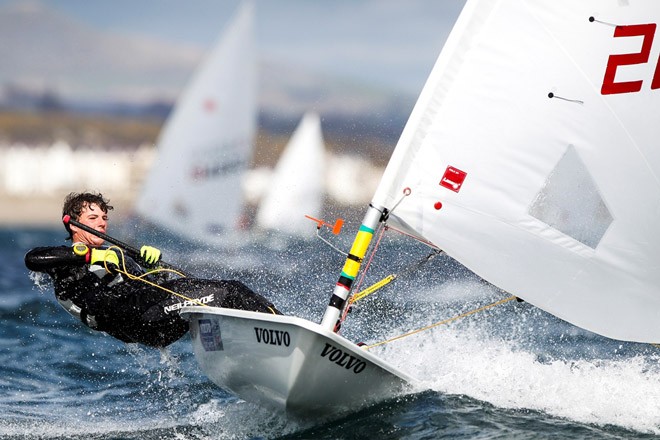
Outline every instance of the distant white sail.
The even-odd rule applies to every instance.
[[[259,207],[256,218],[256,224],[261,228],[274,230],[302,237],[314,237],[315,224],[304,217],[308,215],[318,218],[321,214],[324,192],[325,150],[320,119],[318,115],[312,112],[305,114],[288,143],[277,164],[267,191]]]
[[[236,228],[243,208],[241,186],[241,179],[252,155],[257,113],[256,77],[253,23],[254,9],[251,1],[243,4],[236,16],[215,47],[200,67],[178,101],[160,136],[158,143],[158,155],[136,205],[136,211],[146,219],[190,239],[211,242],[221,239],[227,232]]]
[[[575,325],[615,339],[660,343],[660,124],[660,34],[660,2],[653,0],[552,0],[469,0],[435,65],[394,152],[372,204],[390,209],[403,197],[390,219],[428,240],[493,284]],[[403,198],[404,188],[410,188],[410,195]]]

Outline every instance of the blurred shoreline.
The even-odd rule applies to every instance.
[[[113,204],[112,220],[119,221],[130,216],[144,180],[156,156],[155,144],[160,126],[152,121],[126,117],[87,116],[62,112],[25,113],[0,110],[0,226],[59,227],[61,222],[61,207],[65,196],[72,191],[100,191]],[[361,126],[340,135],[324,133],[327,167],[324,178],[326,210],[343,211],[363,206],[370,200],[384,169],[384,161],[378,157],[394,148],[378,136],[359,135]],[[292,129],[284,126],[261,127],[255,139],[255,148],[252,162],[244,176],[244,195],[246,204],[256,206],[269,183],[272,171],[289,139]],[[121,139],[115,144],[112,139]]]
[[[62,203],[67,193],[48,195],[22,196],[18,197],[0,193],[0,227],[18,227],[53,228],[62,227],[61,216]],[[111,221],[119,221],[132,211],[134,199],[125,196],[121,197],[115,197],[108,195],[111,204],[114,208],[111,214]]]

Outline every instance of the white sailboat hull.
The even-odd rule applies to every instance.
[[[204,373],[216,384],[245,400],[288,413],[301,415],[319,413],[339,412],[364,406],[396,395],[406,390],[413,379],[342,337],[302,318],[212,307],[193,306],[182,308],[181,315],[190,320],[190,331],[195,356]]]

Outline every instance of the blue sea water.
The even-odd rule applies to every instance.
[[[461,320],[373,349],[382,357],[421,381],[412,392],[348,414],[310,420],[291,420],[238,399],[212,384],[198,367],[187,336],[163,351],[124,343],[80,325],[57,304],[45,277],[28,273],[22,260],[26,251],[34,246],[63,244],[63,230],[16,228],[0,230],[0,438],[15,439],[362,439],[514,438],[521,439],[605,438],[656,438],[660,433],[660,349],[650,345],[612,341],[575,328],[525,303],[511,302]],[[441,255],[414,271],[406,270],[426,255],[427,250],[402,245],[397,239],[385,240],[379,252],[387,258],[370,266],[372,281],[391,271],[402,274],[394,284],[360,302],[349,315],[341,333],[350,339],[375,342],[445,319],[507,296]],[[272,299],[283,312],[319,322],[344,258],[318,241],[269,241],[265,243],[248,242],[230,251],[186,247],[168,240],[161,243],[167,259],[200,276],[239,279]],[[340,239],[338,246],[348,248],[351,236]]]

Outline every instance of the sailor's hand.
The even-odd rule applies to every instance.
[[[161,251],[154,247],[145,245],[141,247],[140,252],[141,257],[147,264],[152,265],[156,264],[160,259],[161,255]]]
[[[111,272],[119,267],[119,259],[115,251],[108,249],[102,249],[92,248],[91,253],[90,260],[90,264],[103,266],[109,272]]]

